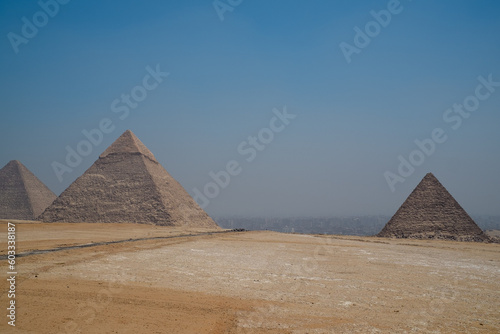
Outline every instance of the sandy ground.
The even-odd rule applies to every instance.
[[[123,240],[127,242],[107,244],[17,257],[16,296],[16,328],[7,325],[8,287],[6,280],[2,279],[0,304],[4,314],[0,323],[0,333],[500,333],[500,245],[438,241],[393,240],[380,238],[294,235],[271,232],[239,232],[205,234],[204,230],[185,230],[134,224],[54,224],[17,222],[16,229],[18,253],[76,245]],[[0,256],[6,256],[7,225],[0,221]],[[4,258],[0,270],[5,278],[8,269]]]

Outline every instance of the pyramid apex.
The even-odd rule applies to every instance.
[[[110,145],[100,156],[101,159],[109,155],[114,154],[126,153],[129,154],[141,154],[145,156],[154,161],[157,161],[152,153],[139,139],[131,130],[126,130],[123,134]]]
[[[11,160],[11,162],[10,160],[6,166],[8,165],[12,165],[23,166],[23,164],[18,160]]]
[[[431,182],[429,183],[439,184],[441,185],[440,181],[437,178],[433,173],[429,172],[421,179],[420,183],[424,183],[425,184]]]
[[[4,167],[4,168],[9,169],[18,169],[16,170],[20,173],[24,173],[23,172],[28,169],[19,161],[17,160],[10,160]]]

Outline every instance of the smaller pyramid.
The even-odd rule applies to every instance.
[[[477,225],[467,213],[432,173],[428,173],[417,186],[377,236],[382,237],[424,239],[440,239],[462,241],[468,241],[483,242],[490,241],[488,237]]]
[[[47,208],[55,199],[56,195],[20,162],[16,160],[12,160],[0,170],[0,218],[5,219],[10,219],[33,220]]]

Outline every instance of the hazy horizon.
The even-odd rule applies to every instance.
[[[10,0],[0,3],[1,34],[0,57],[2,111],[0,169],[11,160],[19,160],[58,195],[86,170],[110,144],[129,128],[152,152],[159,162],[194,197],[200,192],[210,203],[204,207],[211,216],[320,216],[393,215],[426,173],[431,171],[470,215],[500,215],[500,157],[498,153],[500,141],[500,46],[493,31],[500,31],[500,3],[493,1],[375,1],[369,2],[331,1],[300,2],[230,1],[195,0],[188,3],[155,1],[87,2],[49,0],[20,2]],[[68,164],[68,149],[84,153]],[[392,173],[393,184],[387,183],[387,172]]]

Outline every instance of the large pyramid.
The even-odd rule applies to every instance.
[[[32,173],[21,163],[16,160],[12,160],[0,170],[0,218],[7,219],[12,219],[31,220],[36,219],[38,215],[42,213],[45,208],[51,204],[57,196],[48,188]]]
[[[176,226],[205,227],[217,228],[216,223],[198,205],[184,189],[157,161],[154,156],[147,148],[131,131],[127,130],[111,145],[106,149],[89,169],[69,186],[40,216],[39,220],[50,222],[89,222],[98,223],[121,222],[150,223],[159,225]]]
[[[471,241],[482,242],[490,240],[482,230],[481,230],[466,212],[432,173],[428,173],[417,186],[382,230],[377,236],[382,237],[408,238],[421,239],[442,239],[462,241]]]

